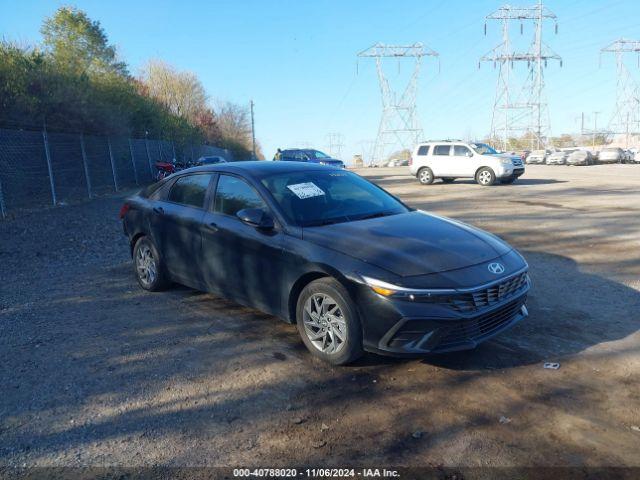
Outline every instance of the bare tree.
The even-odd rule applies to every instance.
[[[142,79],[147,88],[149,96],[157,100],[166,106],[171,113],[195,123],[198,117],[202,112],[207,110],[207,96],[203,85],[194,73],[177,71],[174,67],[160,60],[150,60],[144,68]]]

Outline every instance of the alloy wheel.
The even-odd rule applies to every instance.
[[[341,308],[333,298],[326,294],[318,293],[310,296],[305,303],[304,307],[303,316],[304,331],[313,346],[323,353],[332,354],[338,353],[344,346],[347,339],[347,330],[345,318]]]
[[[423,183],[429,183],[431,179],[431,173],[428,171],[430,170],[424,170],[420,172],[420,181]]]
[[[137,249],[136,262],[136,267],[138,275],[142,283],[147,286],[151,285],[155,280],[157,276],[157,272],[156,263],[152,251],[148,245],[143,244]]]
[[[479,180],[481,184],[486,185],[490,183],[492,178],[492,176],[490,172],[486,170],[483,171],[479,173]]]

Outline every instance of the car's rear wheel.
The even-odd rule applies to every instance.
[[[354,361],[362,355],[362,330],[356,308],[345,288],[336,280],[329,278],[322,278],[312,282],[304,288],[298,299],[296,313],[296,320],[299,333],[305,345],[314,356],[334,365],[343,365]]]
[[[494,184],[496,179],[495,174],[491,168],[487,167],[483,167],[477,171],[476,176],[476,182],[483,186],[490,186]]]
[[[155,246],[151,240],[146,237],[141,237],[136,243],[133,250],[133,257],[136,276],[139,284],[143,289],[151,291],[158,291],[168,287],[169,281],[165,267]]]
[[[417,177],[421,184],[425,185],[429,185],[433,183],[434,179],[433,173],[431,169],[427,167],[422,167],[418,172]]]
[[[453,183],[455,179],[454,177],[443,177],[442,180],[443,183]]]

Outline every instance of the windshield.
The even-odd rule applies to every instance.
[[[331,158],[330,156],[320,151],[316,150],[311,150],[306,152],[305,152],[309,157],[319,159],[326,159]]]
[[[408,212],[408,208],[383,190],[359,176],[350,172],[336,171],[319,171],[299,172],[275,174],[262,179],[263,185],[269,190],[290,223],[300,226],[314,226],[353,221]]]
[[[493,148],[486,144],[481,143],[478,143],[474,144],[470,144],[474,151],[479,154],[484,155],[486,155],[497,154],[497,151],[493,149]]]

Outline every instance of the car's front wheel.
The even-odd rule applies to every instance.
[[[356,308],[345,288],[336,280],[329,278],[322,278],[312,282],[304,288],[298,299],[296,313],[296,320],[299,333],[305,345],[312,354],[333,365],[343,365],[354,361],[363,354],[362,341],[362,330]]]
[[[433,173],[431,169],[427,167],[422,167],[418,172],[417,177],[421,184],[425,185],[429,185],[433,183],[434,179]]]
[[[165,268],[157,249],[152,241],[146,237],[142,237],[137,240],[133,250],[133,257],[136,276],[139,284],[143,289],[151,291],[158,291],[167,287],[169,283]]]
[[[476,175],[476,179],[477,183],[483,186],[492,186],[495,182],[496,178],[495,174],[491,168],[487,167],[482,167],[484,168],[479,169]]]

